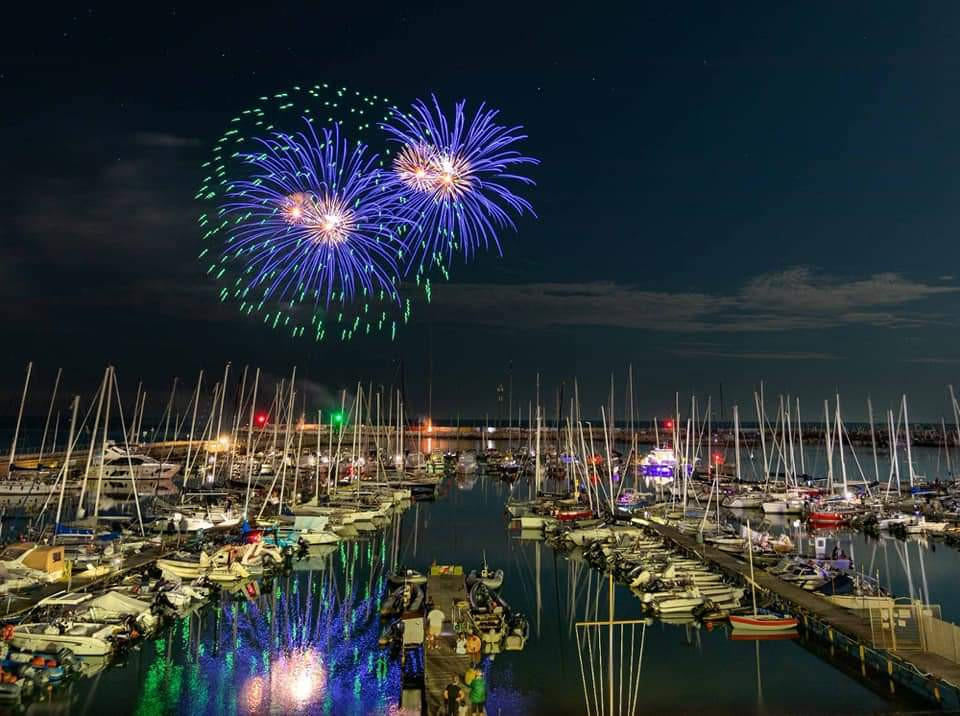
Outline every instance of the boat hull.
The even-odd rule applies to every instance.
[[[790,631],[796,628],[798,623],[796,619],[792,617],[772,617],[731,615],[729,618],[730,623],[734,630],[749,632],[762,632],[766,633]]]

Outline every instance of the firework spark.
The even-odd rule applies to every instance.
[[[396,273],[394,228],[398,221],[394,214],[396,198],[383,179],[389,178],[377,166],[378,159],[362,143],[350,147],[336,125],[317,132],[309,121],[306,130],[295,135],[276,133],[260,141],[260,149],[242,157],[249,166],[249,178],[234,181],[226,193],[225,214],[232,222],[223,255],[225,260],[241,262],[248,289],[260,292],[265,300],[311,300],[328,305],[337,296],[350,301],[361,291],[383,291],[398,300],[394,277]]]
[[[510,128],[495,123],[498,112],[481,105],[471,118],[465,114],[465,100],[455,104],[452,123],[433,96],[432,106],[418,99],[408,114],[396,109],[382,126],[392,141],[401,144],[392,166],[403,200],[402,215],[410,228],[406,238],[408,267],[416,266],[420,271],[435,262],[448,267],[455,253],[461,252],[466,260],[479,250],[494,245],[498,253],[502,253],[498,235],[503,228],[516,228],[511,213],[535,215],[530,203],[511,189],[512,184],[533,185],[533,180],[516,172],[525,165],[539,164],[538,160],[523,155],[512,147],[526,137],[519,126]]]
[[[243,314],[258,314],[266,324],[296,337],[309,334],[318,341],[333,338],[344,340],[381,331],[395,337],[398,326],[410,320],[411,300],[399,297],[397,263],[402,244],[397,241],[389,213],[381,211],[388,200],[387,184],[394,180],[380,122],[387,121],[392,103],[389,99],[327,84],[295,85],[286,90],[262,96],[231,118],[222,135],[215,141],[195,198],[203,205],[198,220],[205,245],[200,254],[209,274],[219,282],[219,300],[236,304]],[[359,162],[351,156],[356,149],[353,141],[367,145]],[[328,148],[323,127],[340,137]],[[329,150],[336,168],[322,155]]]

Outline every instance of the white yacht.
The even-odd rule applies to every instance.
[[[178,494],[178,490],[172,479],[181,469],[180,464],[163,462],[147,455],[126,451],[109,442],[103,454],[103,483],[100,494],[117,499],[133,499],[133,487],[131,483],[131,473],[136,481],[136,490],[139,497],[151,496],[168,497]],[[88,489],[96,490],[95,485],[100,476],[100,457],[92,462],[88,480]]]

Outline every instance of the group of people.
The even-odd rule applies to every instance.
[[[456,654],[468,654],[471,658],[471,666],[462,677],[458,673],[444,691],[444,700],[446,707],[446,716],[462,716],[468,713],[483,714],[486,700],[486,686],[484,673],[479,667],[482,656],[482,641],[477,634],[457,629]],[[432,600],[428,600],[428,611],[426,615],[427,631],[425,649],[439,649],[443,625],[446,620],[446,614],[434,604]]]
[[[446,705],[446,716],[464,716],[469,713],[483,714],[486,698],[486,685],[483,671],[478,668],[470,667],[463,678],[463,684],[459,675],[455,675],[452,681],[446,688],[444,692],[444,698]]]

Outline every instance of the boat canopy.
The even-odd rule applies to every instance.
[[[37,546],[34,550],[30,551],[23,559],[22,564],[29,568],[48,573],[52,573],[63,570],[64,566],[64,546]]]

